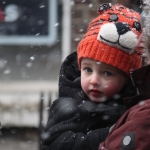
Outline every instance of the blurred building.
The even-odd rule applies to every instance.
[[[59,76],[59,71],[61,60],[61,21],[62,17],[61,12],[62,6],[62,2],[55,0],[31,0],[22,0],[24,1],[16,0],[7,0],[3,1],[0,1],[0,86],[0,119],[3,126],[29,126],[38,127],[39,121],[39,108],[41,93],[44,93],[44,107],[47,108],[48,104],[49,95],[51,94],[53,99],[57,96],[57,84]]]

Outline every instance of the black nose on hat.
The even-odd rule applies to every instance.
[[[118,23],[115,23],[117,30],[118,34],[120,35],[124,34],[129,31],[130,31],[130,29],[128,25],[124,23],[120,22],[116,22]]]

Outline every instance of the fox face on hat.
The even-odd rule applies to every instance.
[[[99,16],[90,22],[88,29],[83,38],[79,43],[77,50],[79,67],[80,67],[80,63],[82,58],[90,58],[113,66],[121,70],[126,74],[129,75],[129,71],[132,69],[136,69],[140,67],[141,65],[141,58],[138,51],[135,48],[137,40],[142,32],[140,22],[140,14],[124,6],[117,4],[113,6],[112,7],[111,3],[106,3],[108,4],[101,4],[98,10]]]

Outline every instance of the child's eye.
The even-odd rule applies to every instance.
[[[112,74],[112,73],[108,71],[104,71],[103,74],[106,76],[111,76]]]
[[[93,71],[89,68],[85,68],[85,71],[87,72],[91,72]]]

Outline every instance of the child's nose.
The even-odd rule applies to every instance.
[[[97,74],[93,74],[91,78],[90,83],[96,85],[96,84],[100,84],[100,76]]]

